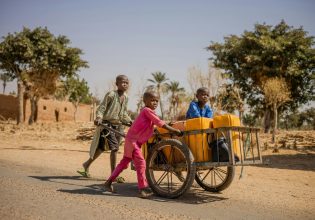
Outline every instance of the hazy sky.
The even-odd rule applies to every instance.
[[[126,74],[130,78],[132,86],[129,92],[130,100],[130,109],[135,111],[136,95],[153,72],[158,71],[165,72],[170,80],[176,80],[188,89],[187,76],[188,68],[192,66],[200,66],[203,71],[207,71],[207,59],[212,55],[204,49],[212,42],[222,42],[224,37],[233,34],[240,35],[246,30],[253,30],[256,23],[265,23],[271,25],[276,25],[283,19],[291,26],[298,27],[302,26],[310,35],[315,36],[315,1],[309,0],[229,0],[201,1],[197,0],[191,1],[161,1],[126,1],[116,0],[111,1],[91,0],[0,0],[0,37],[5,36],[10,32],[20,32],[24,26],[32,29],[39,26],[46,27],[55,35],[65,35],[72,41],[71,46],[81,48],[84,52],[83,59],[88,61],[90,68],[81,70],[80,76],[86,79],[93,93],[97,92],[101,99],[117,74]],[[15,83],[10,83],[9,90],[15,89]]]

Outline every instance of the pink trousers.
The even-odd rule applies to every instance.
[[[147,180],[145,174],[146,166],[146,162],[142,154],[141,149],[141,145],[140,147],[137,143],[132,153],[132,158],[131,158],[124,156],[120,162],[107,180],[114,181],[124,169],[128,168],[129,163],[133,160],[135,168],[137,173],[138,187],[140,189],[146,188],[148,185]]]

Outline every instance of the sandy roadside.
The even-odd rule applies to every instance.
[[[92,179],[88,180],[78,177],[75,171],[88,156],[89,142],[75,141],[75,125],[54,125],[49,128],[45,127],[15,131],[8,127],[0,133],[0,180],[1,189],[0,212],[3,219],[68,219],[72,217],[76,219],[100,219],[106,217],[110,219],[207,219],[231,219],[313,219],[315,214],[315,159],[314,152],[308,151],[281,150],[279,155],[275,155],[268,151],[264,152],[265,157],[271,164],[267,166],[255,167],[245,167],[243,177],[239,180],[240,168],[237,168],[237,173],[231,186],[221,193],[216,194],[203,191],[196,183],[185,195],[175,200],[171,200],[155,197],[150,200],[143,200],[136,197],[136,174],[129,169],[123,173],[128,182],[116,186],[119,194],[112,195],[107,193],[103,193],[100,187],[104,180],[109,174],[109,154],[105,153],[95,162],[91,168]]]

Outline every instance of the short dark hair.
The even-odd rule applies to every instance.
[[[125,75],[118,75],[116,78],[116,83],[121,80],[126,78],[127,79],[129,80],[127,76]]]
[[[143,101],[147,100],[149,98],[157,96],[158,98],[157,92],[153,90],[148,90],[144,92],[143,97]]]
[[[201,92],[205,92],[209,93],[209,89],[206,87],[200,87],[199,89],[198,87],[196,94],[200,94]]]

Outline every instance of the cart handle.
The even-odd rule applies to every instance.
[[[110,131],[115,133],[116,134],[121,135],[119,136],[125,137],[126,136],[125,133],[118,131],[115,129],[114,129],[103,123],[101,123],[100,126]]]

